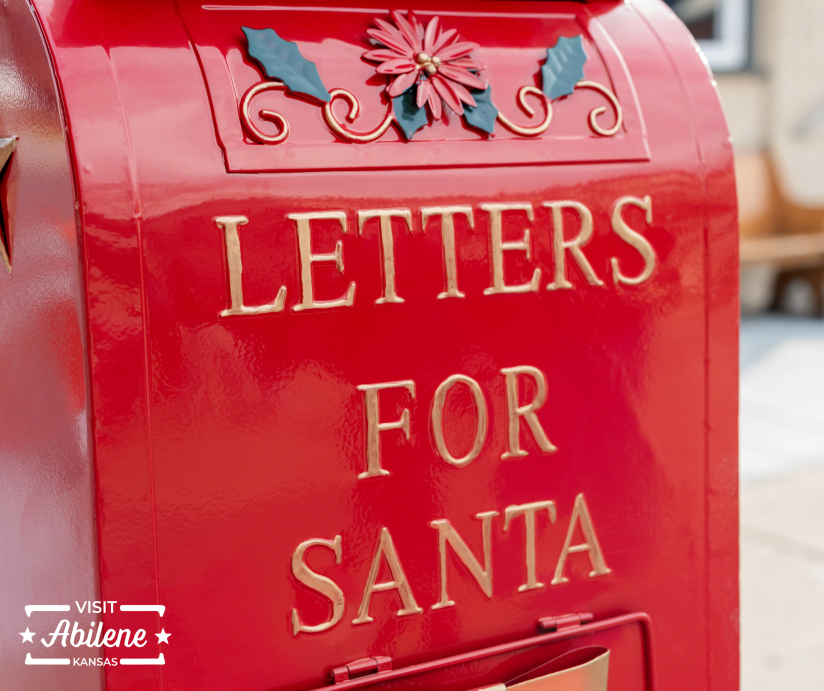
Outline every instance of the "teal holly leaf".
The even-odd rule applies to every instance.
[[[547,62],[542,66],[543,92],[551,101],[573,93],[576,84],[584,78],[584,65],[587,59],[583,44],[582,35],[571,38],[560,37],[555,47],[547,50]]]
[[[464,115],[468,124],[489,134],[494,134],[494,125],[498,115],[498,110],[491,101],[491,88],[488,84],[486,90],[477,90],[473,89],[471,93],[476,103],[475,107],[464,104]]]
[[[417,107],[416,94],[417,89],[413,88],[392,99],[393,103],[393,112],[396,120],[400,126],[407,140],[411,140],[414,134],[424,126],[428,124],[428,120],[425,107]]]
[[[308,95],[324,102],[330,102],[330,96],[320,78],[315,64],[302,56],[296,43],[281,39],[273,29],[254,30],[246,27],[241,27],[247,38],[249,56],[259,62],[268,78],[281,80],[290,91]]]

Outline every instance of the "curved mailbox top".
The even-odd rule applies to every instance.
[[[84,278],[101,599],[119,604],[102,619],[111,628],[143,627],[151,641],[141,650],[109,648],[108,658],[140,658],[157,664],[107,665],[108,689],[311,689],[325,685],[331,672],[362,658],[389,658],[397,669],[533,636],[538,619],[581,611],[596,620],[645,611],[656,637],[655,670],[637,626],[585,633],[586,645],[609,649],[609,691],[650,686],[653,672],[660,688],[731,688],[737,677],[736,418],[737,234],[731,147],[712,79],[684,27],[661,2],[447,2],[411,8],[284,6],[252,2],[33,0],[61,91],[76,189]],[[517,664],[498,681],[470,666],[431,682],[456,691],[518,680]],[[545,661],[585,644],[570,636],[553,643]],[[122,610],[120,604],[162,606],[163,614]]]

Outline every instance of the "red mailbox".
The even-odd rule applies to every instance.
[[[5,689],[308,691],[323,688],[553,691],[734,690],[738,685],[737,495],[737,227],[731,147],[712,78],[687,31],[659,0],[425,2],[403,7],[265,4],[257,0],[108,2],[101,0],[9,0],[0,4],[0,141],[3,273],[0,277],[2,446],[0,675]]]

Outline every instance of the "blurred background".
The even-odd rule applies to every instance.
[[[693,32],[715,73],[732,134],[735,153],[741,226],[742,294],[741,363],[741,527],[742,691],[808,691],[824,689],[824,0],[665,0]]]

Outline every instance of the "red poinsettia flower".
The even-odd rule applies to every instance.
[[[398,96],[417,84],[417,106],[422,107],[427,103],[434,118],[440,119],[443,101],[457,114],[463,115],[463,104],[475,107],[476,103],[467,87],[484,90],[488,85],[469,70],[485,69],[483,65],[476,63],[469,57],[471,52],[478,48],[478,44],[461,40],[455,29],[441,30],[439,18],[433,17],[425,29],[410,10],[406,19],[399,11],[392,11],[395,25],[376,17],[374,21],[378,28],[367,29],[367,33],[387,48],[368,51],[364,55],[365,59],[382,63],[376,68],[378,73],[397,76],[386,88],[390,97]]]

